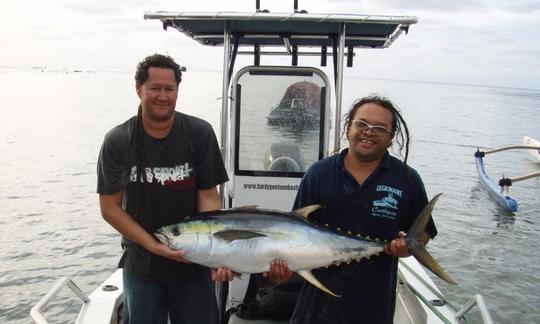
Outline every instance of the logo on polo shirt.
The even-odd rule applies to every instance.
[[[376,192],[385,192],[386,196],[378,200],[373,200],[372,215],[376,217],[380,217],[392,219],[396,218],[398,207],[398,201],[394,196],[401,198],[403,194],[402,190],[394,188],[390,186],[384,185],[378,185],[376,188]]]

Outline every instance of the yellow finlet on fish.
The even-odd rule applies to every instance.
[[[322,205],[314,204],[315,205],[310,205],[294,210],[293,213],[294,213],[301,216],[305,218],[308,218],[311,213],[318,209],[322,208]]]

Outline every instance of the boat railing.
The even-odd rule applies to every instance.
[[[89,297],[68,277],[60,278],[41,300],[32,308],[30,314],[32,318],[36,324],[47,324],[49,323],[43,315],[41,311],[53,298],[57,296],[60,291],[67,285],[81,300],[83,303],[87,303],[89,301]]]
[[[41,312],[59,292],[67,285],[79,298],[82,302],[82,306],[76,318],[72,323],[81,324],[110,323],[121,323],[123,300],[123,292],[122,269],[120,268],[114,272],[98,287],[91,293],[87,296],[69,277],[64,277],[58,280],[47,293],[31,310],[30,314],[35,323],[40,324],[45,324],[49,323]]]
[[[482,295],[478,294],[476,295],[468,301],[459,309],[445,298],[441,293],[425,280],[413,269],[404,262],[400,262],[400,266],[403,267],[435,295],[443,303],[448,305],[456,311],[453,321],[447,318],[437,310],[433,303],[422,295],[405,277],[399,270],[398,273],[399,280],[417,296],[419,300],[439,318],[443,323],[451,324],[457,321],[464,320],[468,323],[469,322],[465,316],[475,305],[477,305],[484,324],[493,324],[493,321],[484,301]]]
[[[461,309],[457,311],[455,315],[456,319],[464,318],[465,314],[475,306],[478,306],[479,311],[484,323],[493,323],[491,316],[487,308],[482,295],[477,294],[463,305]]]

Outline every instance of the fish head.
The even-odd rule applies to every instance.
[[[189,222],[185,223],[181,223],[164,226],[158,229],[154,234],[158,240],[169,247],[174,250],[183,250],[187,259],[192,259],[201,257],[209,254],[211,246],[208,238],[210,234],[205,228],[196,222]]]

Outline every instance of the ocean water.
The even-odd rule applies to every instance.
[[[119,235],[101,218],[96,193],[96,160],[104,134],[111,128],[135,114],[138,103],[132,79],[132,71],[86,71],[2,68],[0,72],[0,130],[0,164],[3,170],[0,181],[0,323],[29,323],[29,310],[61,276],[69,276],[88,294],[115,269],[120,255]],[[354,99],[374,92],[388,96],[400,107],[412,133],[412,141],[409,162],[422,176],[430,197],[439,192],[445,193],[433,213],[440,235],[428,245],[431,253],[457,282],[458,286],[450,286],[439,280],[435,281],[453,304],[461,305],[478,292],[483,295],[494,320],[499,323],[540,323],[540,235],[540,178],[514,184],[510,190],[521,206],[519,212],[512,214],[502,209],[491,199],[478,180],[473,154],[478,146],[485,149],[521,143],[523,134],[540,139],[540,90],[485,87],[481,86],[347,78],[344,91],[344,112]],[[221,79],[220,73],[188,71],[181,86],[178,110],[209,120],[219,135],[220,91]],[[485,161],[488,172],[497,179],[503,175],[513,177],[540,171],[540,164],[533,161],[526,151],[511,151],[488,156]],[[67,287],[45,313],[52,322],[71,322],[76,316],[80,303]],[[472,318],[478,320],[477,312]]]

